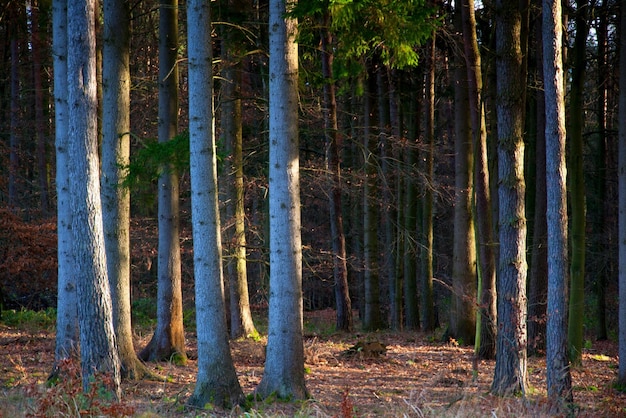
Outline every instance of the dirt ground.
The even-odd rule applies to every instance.
[[[545,358],[532,356],[528,362],[529,392],[525,398],[500,398],[489,394],[494,365],[494,361],[480,361],[476,380],[472,372],[473,348],[433,341],[418,333],[331,334],[322,336],[308,331],[305,340],[306,370],[306,384],[312,399],[301,403],[257,402],[249,411],[235,410],[190,411],[183,406],[194,388],[196,362],[192,360],[185,366],[176,366],[166,363],[150,365],[156,373],[166,377],[165,381],[124,382],[122,403],[125,408],[119,409],[140,417],[243,416],[350,416],[456,416],[490,417],[551,416],[551,407],[545,396]],[[52,364],[54,348],[53,332],[38,330],[16,330],[0,324],[0,417],[42,416],[51,390],[44,385]],[[572,370],[575,405],[572,415],[588,417],[626,417],[626,394],[618,392],[612,385],[617,375],[617,344],[609,342],[596,342],[583,355],[583,367]],[[262,377],[265,341],[232,341],[232,350],[241,386],[246,394],[252,393]],[[357,342],[375,340],[387,345],[386,355],[378,357],[347,356],[343,353]],[[315,324],[332,324],[332,312],[323,311],[307,316],[306,320]],[[195,358],[194,336],[189,334],[187,342],[191,359]],[[136,346],[141,347],[147,342],[149,335],[139,335]],[[50,410],[52,416],[76,416]]]

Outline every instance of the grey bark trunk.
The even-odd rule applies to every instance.
[[[72,249],[72,215],[70,205],[70,178],[69,174],[70,160],[68,145],[68,126],[69,120],[67,66],[67,0],[54,0],[52,7],[53,31],[53,47],[55,120],[56,177],[57,199],[57,228],[58,242],[57,246],[58,268],[57,313],[55,359],[55,369],[61,360],[78,355],[78,345],[79,339],[78,328],[76,288],[74,259]]]
[[[546,118],[546,160],[548,259],[548,305],[546,353],[546,366],[548,398],[570,404],[573,400],[567,346],[567,320],[568,270],[567,176],[565,152],[566,135],[565,126],[565,97],[563,81],[561,1],[557,0],[543,0],[543,63]]]
[[[83,389],[88,389],[96,373],[111,373],[111,390],[116,397],[120,398],[120,365],[113,326],[111,296],[107,274],[100,194],[97,123],[96,66],[95,35],[95,0],[68,2],[68,91],[69,115],[69,148],[73,157],[70,165],[71,191],[70,205],[72,212],[73,251],[76,262],[78,311]]]
[[[202,0],[190,0],[187,5],[187,18],[189,94],[190,167],[191,183],[191,202],[194,250],[194,265],[198,351],[198,369],[195,390],[188,403],[196,407],[203,408],[208,404],[228,407],[241,402],[243,394],[237,378],[229,346],[223,283],[221,239],[217,187],[217,165],[214,133],[211,32],[210,4]]]
[[[284,17],[288,9],[285,0],[271,0],[269,16],[270,59],[269,64],[270,78],[269,126],[270,142],[269,171],[270,204],[270,285],[268,340],[264,373],[256,392],[264,398],[274,393],[278,398],[303,399],[309,396],[305,385],[304,372],[302,277],[302,266],[299,167],[298,109],[298,46],[296,42],[297,24],[296,19]]]

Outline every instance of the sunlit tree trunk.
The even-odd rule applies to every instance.
[[[561,0],[543,0],[543,64],[546,119],[546,128],[545,132],[546,146],[547,219],[548,245],[548,290],[546,358],[546,369],[548,398],[562,402],[572,402],[572,387],[568,356],[566,331],[567,327],[568,263],[568,254],[567,189],[566,185],[567,177],[565,154],[566,133],[565,128],[565,97],[563,79]]]
[[[68,63],[69,147],[72,157],[70,165],[70,205],[72,213],[73,253],[76,263],[78,314],[80,330],[80,345],[83,385],[83,389],[87,391],[97,372],[111,373],[112,392],[120,398],[120,365],[113,325],[111,296],[107,273],[100,195],[97,118],[95,31],[95,0],[77,0],[68,3]]]
[[[523,119],[525,80],[523,76],[522,47],[523,27],[521,10],[517,3],[504,0],[496,0],[496,55],[497,89],[496,107],[498,126],[498,155],[499,235],[500,239],[497,308],[498,333],[497,340],[497,353],[492,392],[499,395],[520,393],[524,396],[527,390],[526,349],[526,275],[527,277],[524,159]]]
[[[104,235],[107,258],[107,268],[113,307],[113,319],[123,376],[132,379],[141,378],[148,371],[139,360],[134,349],[131,321],[130,278],[130,195],[128,189],[119,186],[125,174],[124,169],[130,162],[130,78],[129,61],[130,39],[130,22],[128,6],[125,0],[104,0],[103,70],[102,153],[101,197],[103,210]]]
[[[483,96],[483,87],[480,51],[478,45],[476,30],[475,5],[474,0],[464,0],[461,5],[464,48],[467,65],[469,102],[471,119],[474,162],[474,192],[475,230],[476,236],[479,288],[478,301],[479,311],[477,331],[478,357],[488,359],[495,358],[496,318],[497,314],[496,305],[496,272],[494,248],[493,225],[491,210],[490,175],[487,154],[487,137]]]
[[[146,361],[169,360],[183,365],[187,359],[185,349],[185,339],[183,323],[180,243],[179,177],[173,165],[165,164],[158,180],[158,232],[157,301],[157,326],[150,341],[140,354],[140,358]],[[158,139],[161,144],[171,140],[178,134],[178,115],[179,111],[178,88],[178,0],[170,0],[161,2],[159,9],[159,93],[158,116]]]
[[[68,105],[67,52],[67,0],[54,0],[52,4],[53,43],[52,49],[54,72],[55,132],[57,211],[57,230],[58,242],[57,247],[58,275],[55,367],[62,360],[78,354],[78,344],[79,338],[78,329],[75,264],[72,248],[72,214],[70,206],[70,177],[69,173],[71,160],[68,139],[69,110]]]
[[[568,111],[570,115],[568,128],[569,158],[568,162],[571,217],[571,248],[572,254],[570,262],[571,278],[569,308],[569,321],[568,334],[570,358],[573,364],[580,364],[582,359],[584,308],[585,249],[586,209],[583,158],[584,101],[583,95],[586,64],[586,43],[588,31],[587,16],[588,2],[584,0],[577,0],[576,32],[572,54],[572,76]]]
[[[198,363],[197,377],[194,392],[188,402],[192,406],[203,408],[208,404],[220,406],[231,406],[240,402],[244,396],[237,378],[229,346],[223,283],[221,238],[217,186],[217,160],[214,134],[211,29],[210,1],[202,0],[190,0],[187,5],[187,20],[189,99],[190,164],[192,221],[194,250],[194,265]]]
[[[274,394],[279,398],[302,399],[309,397],[305,384],[304,373],[302,271],[299,165],[298,107],[298,65],[297,22],[294,18],[286,17],[288,7],[285,0],[270,0],[269,19],[269,50],[270,54],[269,67],[269,139],[270,153],[269,158],[270,216],[270,283],[268,339],[263,377],[255,392],[264,398]]]

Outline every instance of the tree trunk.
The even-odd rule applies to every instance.
[[[619,57],[619,84],[620,88],[619,92],[618,139],[618,189],[619,199],[618,203],[619,207],[618,233],[619,251],[619,306],[618,310],[619,326],[618,334],[619,352],[618,383],[621,385],[626,385],[626,87],[626,41],[626,8],[620,8],[620,26],[621,30],[620,35]]]
[[[270,73],[269,129],[270,139],[269,177],[270,197],[270,287],[268,340],[263,377],[256,391],[264,398],[274,394],[281,399],[306,399],[309,395],[305,385],[304,372],[302,277],[301,227],[300,210],[298,115],[298,45],[295,40],[297,32],[297,20],[285,16],[288,8],[284,0],[271,0],[269,21],[270,57],[269,67]]]
[[[473,168],[474,157],[472,147],[472,137],[468,87],[468,74],[465,58],[459,54],[455,56],[454,83],[455,165],[454,231],[453,242],[453,265],[452,288],[449,336],[466,344],[474,344],[476,332],[476,249],[474,223],[472,214]],[[460,19],[461,11],[457,8],[455,15],[455,21]]]
[[[491,210],[490,176],[487,153],[487,137],[483,97],[483,89],[481,59],[477,38],[474,0],[464,0],[461,6],[465,56],[467,64],[469,104],[471,118],[474,161],[474,211],[477,252],[477,268],[480,292],[478,302],[480,314],[477,318],[478,357],[485,359],[495,359],[496,319],[497,314],[496,301],[496,272],[494,248],[493,225]]]
[[[183,322],[180,243],[179,223],[180,219],[178,174],[173,166],[165,164],[159,177],[158,186],[158,238],[159,242],[157,280],[157,324],[152,339],[139,355],[142,360],[147,361],[169,360],[181,365],[187,362]],[[171,140],[178,134],[178,114],[179,110],[178,89],[178,4],[177,0],[160,3],[159,12],[159,80],[158,139],[161,144]]]
[[[563,79],[561,0],[543,0],[543,62],[546,120],[545,138],[546,142],[547,223],[548,242],[548,305],[546,353],[546,367],[548,398],[568,403],[573,402],[566,336],[567,322],[566,305],[568,290],[567,262],[568,258],[567,227],[567,198],[565,152],[566,133],[565,128],[565,101]]]
[[[535,93],[536,109],[536,116],[535,155],[533,164],[535,171],[534,212],[530,269],[528,281],[528,349],[530,353],[537,353],[539,349],[545,348],[547,292],[547,235],[546,212],[547,208],[546,181],[546,154],[545,131],[546,124],[545,117],[546,110],[544,92],[540,87]],[[536,73],[541,84],[543,81],[543,65],[542,30],[541,25],[537,25],[536,58]]]
[[[586,42],[588,31],[588,27],[586,19],[588,5],[586,0],[577,0],[576,31],[572,59],[573,63],[569,107],[570,114],[568,131],[570,148],[568,165],[571,215],[571,239],[572,253],[570,269],[571,273],[571,280],[569,306],[569,321],[568,334],[570,359],[574,365],[582,364],[582,356],[584,311],[585,248],[586,208],[583,159],[583,140],[584,110],[583,95],[586,61]]]
[[[435,132],[435,33],[432,37],[427,47],[427,63],[426,84],[425,88],[426,118],[425,124],[426,150],[424,158],[424,172],[425,179],[423,205],[422,222],[421,273],[421,329],[425,332],[435,331],[435,319],[433,289],[433,189]]]
[[[607,203],[607,116],[609,67],[607,62],[608,44],[608,2],[604,0],[600,6],[599,15],[599,20],[596,30],[598,42],[598,74],[597,119],[598,131],[596,147],[594,158],[595,168],[594,190],[595,195],[589,206],[590,217],[592,221],[593,238],[591,242],[591,251],[599,256],[598,264],[601,268],[594,269],[595,317],[596,340],[604,340],[608,339],[606,316],[606,298],[605,291],[607,284],[607,276],[611,276],[609,269],[611,251],[608,244],[607,235],[608,225],[606,213]]]
[[[134,349],[131,321],[130,278],[130,195],[128,189],[119,186],[125,174],[124,169],[130,162],[130,78],[129,61],[130,39],[130,24],[129,11],[125,0],[104,0],[103,84],[102,185],[101,195],[103,210],[103,222],[108,274],[113,306],[113,320],[123,377],[137,379],[149,372],[139,360]]]
[[[100,195],[97,120],[95,29],[95,0],[68,2],[68,91],[69,113],[69,148],[73,158],[70,165],[71,191],[70,205],[72,213],[73,249],[76,265],[78,311],[83,388],[87,392],[97,373],[111,373],[111,391],[120,398],[120,365],[113,326],[111,296],[107,273]]]
[[[232,339],[254,337],[258,336],[251,313],[248,286],[246,250],[244,192],[242,117],[241,82],[241,66],[238,46],[240,41],[232,32],[233,28],[226,27],[223,33],[225,47],[222,52],[225,63],[223,71],[224,81],[223,85],[222,116],[221,120],[225,151],[228,155],[227,170],[225,178],[226,210],[227,221],[230,225],[226,230],[230,257],[227,266],[230,301],[230,334]],[[245,5],[234,1],[230,1],[233,10],[245,10]],[[236,19],[235,24],[243,23]]]
[[[70,206],[70,177],[69,173],[71,160],[68,139],[69,110],[68,106],[67,37],[67,0],[54,0],[52,4],[53,42],[52,49],[53,53],[54,79],[56,169],[57,213],[57,228],[58,242],[57,247],[58,269],[57,311],[56,334],[55,363],[54,370],[60,361],[78,355],[79,329],[78,329],[75,264],[72,248],[72,214]]]
[[[377,139],[373,131],[376,122],[376,113],[375,98],[377,93],[376,78],[376,65],[370,62],[368,66],[367,90],[364,97],[363,140],[365,175],[363,194],[363,251],[364,273],[363,281],[364,295],[364,312],[362,318],[363,329],[372,331],[382,328],[382,321],[380,309],[380,276],[378,234],[378,219],[379,215],[377,197],[378,168],[376,159]]]
[[[187,7],[187,27],[188,49],[190,159],[191,201],[194,250],[194,264],[198,358],[198,369],[195,390],[188,403],[196,407],[203,408],[208,404],[228,407],[239,403],[244,397],[238,381],[229,346],[223,283],[221,241],[217,186],[217,166],[213,114],[213,99],[210,3],[202,0],[189,0]]]
[[[526,278],[527,274],[526,251],[526,237],[524,165],[523,119],[525,80],[522,64],[522,15],[518,4],[502,0],[496,0],[496,54],[497,90],[496,107],[498,123],[498,175],[499,215],[500,225],[499,234],[500,242],[497,313],[498,324],[497,355],[493,381],[491,389],[494,394],[501,395],[519,393],[525,395],[527,387],[526,362]]]
[[[346,248],[342,211],[342,181],[340,159],[340,137],[338,132],[336,91],[332,67],[334,55],[332,51],[333,43],[332,36],[329,30],[330,24],[330,12],[325,9],[321,31],[321,52],[322,74],[324,78],[324,112],[326,147],[326,162],[331,184],[331,189],[329,195],[329,202],[330,222],[333,256],[334,289],[336,308],[336,330],[352,331],[353,323],[351,301],[349,293]]]

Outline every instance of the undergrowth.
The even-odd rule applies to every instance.
[[[29,418],[70,417],[129,417],[135,415],[135,408],[125,403],[116,400],[109,389],[113,385],[110,376],[103,374],[97,375],[91,383],[88,391],[83,391],[80,367],[79,361],[74,360],[62,360],[59,365],[54,377],[52,377],[45,386],[33,384],[25,388],[26,396],[35,400],[34,406],[24,415]]]

